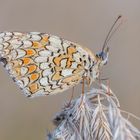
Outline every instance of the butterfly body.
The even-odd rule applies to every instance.
[[[24,33],[18,32],[2,32],[0,35],[0,61],[4,63],[5,68],[7,69],[10,75],[13,79],[20,87],[28,97],[31,97],[43,95],[51,95],[68,89],[73,86],[77,85],[82,79],[83,77],[87,77],[91,83],[98,77],[99,73],[99,67],[101,63],[101,59],[92,53],[90,50],[70,41],[68,41],[59,37],[43,33],[35,32]]]

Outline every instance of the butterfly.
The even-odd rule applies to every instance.
[[[45,95],[50,95],[58,93],[66,90],[76,85],[85,77],[87,78],[90,84],[96,79],[98,78],[99,74],[99,68],[106,64],[108,60],[108,47],[106,47],[111,33],[109,32],[107,37],[105,41],[101,52],[97,54],[92,53],[89,49],[82,46],[78,44],[53,35],[49,35],[45,33],[35,32],[30,32],[26,33],[22,32],[0,32],[0,60],[12,78],[23,91],[23,92],[27,97],[31,97]],[[117,22],[120,17],[119,16],[115,22]],[[110,31],[111,31],[115,24],[114,24]]]

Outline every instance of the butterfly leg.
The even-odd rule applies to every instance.
[[[86,83],[88,88],[88,92],[90,89],[90,87],[91,83],[90,85],[90,80],[87,76],[86,78]]]
[[[82,95],[84,95],[85,85],[85,77],[83,77],[82,82]]]
[[[73,99],[74,93],[74,89],[75,87],[72,88],[72,92],[71,96],[70,101]]]
[[[81,95],[82,93],[81,101],[79,107],[82,105],[84,96],[85,88],[85,77],[83,77],[82,82],[82,91]]]
[[[68,108],[71,104],[72,98],[73,100],[74,93],[74,89],[75,87],[72,88],[72,93],[70,99],[70,100],[67,105]]]
[[[111,95],[113,94],[110,93],[110,89],[109,86],[110,88],[109,83],[109,78],[101,78],[100,74],[99,77],[97,79],[99,83],[99,88],[102,89],[102,81],[106,81],[107,82],[106,86],[107,84],[107,90],[106,94],[110,96]],[[93,102],[95,102],[99,99],[97,99],[98,96],[97,95],[89,99]]]
[[[110,82],[108,78],[107,80],[107,87],[108,87],[107,91],[107,95],[111,96],[112,95],[110,91]]]
[[[110,91],[110,83],[109,78],[100,78],[98,79],[99,81],[100,88],[102,88],[101,85],[101,81],[106,81],[107,85],[106,83],[107,87],[107,93],[106,94],[110,96],[112,95]]]

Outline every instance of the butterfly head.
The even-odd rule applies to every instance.
[[[108,60],[109,52],[109,48],[107,47],[104,51],[100,51],[102,52],[96,54],[96,57],[93,61],[93,63],[91,67],[90,68],[90,72],[89,76],[91,80],[91,83],[96,79],[99,77],[100,69],[101,67],[107,64]]]
[[[100,52],[101,53],[96,54],[97,59],[99,59],[100,63],[101,66],[106,65],[108,61],[109,49],[109,48],[108,46],[105,50]]]

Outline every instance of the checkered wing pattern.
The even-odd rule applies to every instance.
[[[3,63],[5,67],[8,71],[10,75],[13,79],[19,86],[24,92],[26,96],[31,97],[45,95],[49,95],[64,91],[65,90],[79,83],[85,71],[84,72],[85,65],[84,67],[84,62],[81,58],[81,54],[82,48],[78,45],[69,41],[60,38],[56,36],[50,35],[44,33],[32,32],[28,33],[12,32],[2,32],[0,35],[0,54],[1,58],[0,59]]]

